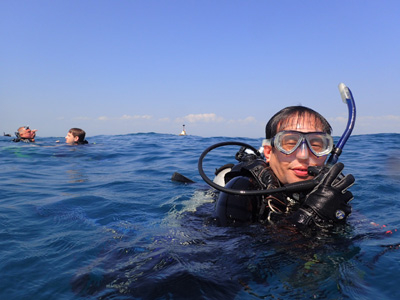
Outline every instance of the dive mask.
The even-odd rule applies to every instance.
[[[276,134],[273,138],[264,140],[262,145],[269,145],[276,148],[281,152],[288,155],[294,152],[304,143],[308,146],[309,150],[316,156],[319,157],[327,155],[332,151],[333,147],[333,140],[331,136],[327,133],[323,132],[310,132],[306,133],[295,131],[281,131]]]

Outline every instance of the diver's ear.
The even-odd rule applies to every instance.
[[[266,159],[267,162],[269,163],[270,158],[272,150],[272,146],[268,145],[264,145],[264,155]]]
[[[78,142],[79,138],[79,136],[74,136],[74,142]]]

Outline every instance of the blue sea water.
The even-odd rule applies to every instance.
[[[357,182],[351,189],[354,195],[353,212],[349,220],[349,227],[345,233],[307,237],[280,229],[258,225],[239,227],[218,227],[213,220],[216,193],[203,182],[197,170],[198,157],[208,147],[219,142],[235,140],[259,147],[262,139],[214,137],[180,136],[152,133],[91,137],[87,146],[71,146],[55,143],[56,138],[37,138],[36,144],[12,143],[8,137],[0,137],[1,161],[0,180],[0,299],[271,299],[400,299],[400,281],[398,274],[400,263],[400,134],[355,135],[350,138],[340,159],[345,165],[344,173],[353,173]],[[234,156],[239,147],[228,147],[211,152],[203,164],[206,172],[211,178],[214,169],[226,163],[235,162]],[[171,181],[173,172],[178,172],[197,182],[193,184],[184,184]]]

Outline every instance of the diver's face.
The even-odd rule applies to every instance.
[[[36,130],[32,130],[28,128],[29,129],[22,128],[19,132],[20,137],[23,138],[32,139],[34,138],[36,134]]]
[[[326,160],[326,156],[318,157],[313,154],[305,144],[303,146],[299,146],[294,152],[288,155],[281,152],[273,146],[264,146],[264,154],[271,168],[281,183],[285,184],[312,179],[313,177],[308,174],[308,166],[322,166]],[[278,132],[285,130],[292,130],[302,132],[304,133],[322,131],[322,127],[315,124],[314,118],[306,115],[301,120],[296,116],[290,118],[285,127],[278,127]]]
[[[65,136],[66,143],[70,144],[74,144],[78,139],[78,137],[74,137],[72,133],[70,132],[69,131],[66,137]]]

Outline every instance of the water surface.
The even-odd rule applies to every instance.
[[[275,228],[255,225],[240,228],[218,227],[213,220],[215,193],[202,180],[197,169],[197,161],[204,149],[218,142],[233,140],[248,143],[258,149],[262,139],[184,136],[148,133],[114,136],[97,136],[88,138],[90,145],[72,146],[54,143],[57,138],[38,138],[35,144],[13,143],[6,137],[0,137],[1,160],[0,179],[0,299],[300,299],[400,299],[398,271],[400,259],[399,213],[400,209],[400,134],[357,135],[351,137],[340,159],[345,165],[345,173],[352,173],[356,178],[356,183],[351,189],[355,197],[348,229],[345,233],[310,238]],[[214,170],[222,164],[233,162],[237,146],[212,153],[204,162],[206,172],[211,176]],[[195,184],[182,184],[170,181],[173,172],[178,172],[194,180]]]

